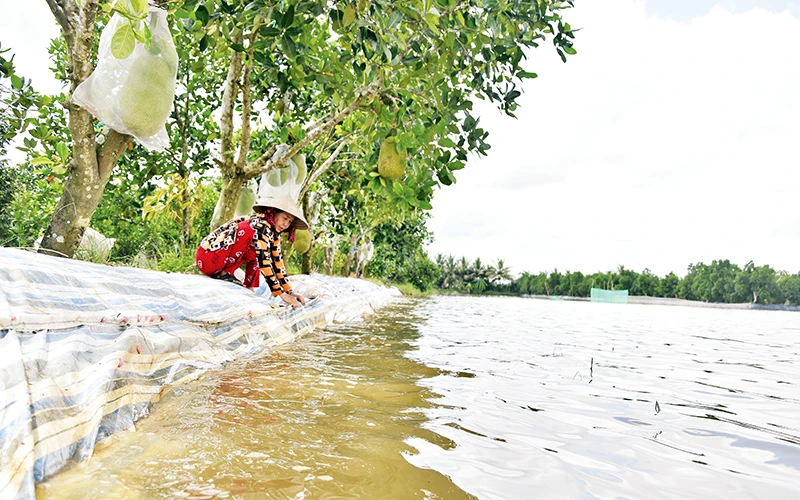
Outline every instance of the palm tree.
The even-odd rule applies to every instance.
[[[448,255],[444,262],[442,270],[443,282],[443,288],[450,288],[453,284],[458,282],[458,276],[456,263],[453,255]]]
[[[470,279],[469,272],[470,274],[470,265],[468,260],[463,256],[459,261],[457,266],[457,270],[460,284],[464,285],[469,283]]]
[[[476,258],[473,264],[472,269],[474,280],[485,278],[487,273],[487,269],[483,265],[480,258]]]
[[[451,255],[445,256],[439,253],[436,257],[436,263],[440,270],[440,277],[438,285],[441,288],[450,288],[458,279],[455,258]]]
[[[492,268],[493,272],[490,278],[490,283],[495,284],[505,284],[509,283],[513,280],[510,273],[511,269],[505,266],[504,259],[498,259],[496,266]]]

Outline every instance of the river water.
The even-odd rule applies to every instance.
[[[401,299],[361,322],[331,327],[274,350],[267,357],[239,362],[168,391],[151,415],[97,451],[92,459],[59,474],[37,488],[37,497],[59,499],[112,498],[307,498],[336,499],[721,498],[800,499],[800,315],[796,313],[545,301],[529,299],[437,296],[429,299]]]

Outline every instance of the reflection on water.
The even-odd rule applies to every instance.
[[[711,310],[633,305],[626,306],[500,298],[438,297],[426,300],[403,300],[361,323],[335,327],[280,348],[265,358],[239,363],[169,392],[150,417],[138,423],[136,432],[122,434],[88,461],[51,479],[36,490],[41,498],[488,498],[800,498],[800,331],[797,313]]]

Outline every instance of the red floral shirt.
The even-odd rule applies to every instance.
[[[249,222],[254,231],[252,244],[261,273],[265,278],[272,294],[278,296],[285,292],[291,292],[292,288],[288,280],[288,274],[282,259],[279,234],[272,227],[260,214],[253,214],[232,220],[216,229],[200,242],[200,247],[208,251],[213,251],[229,247],[235,243],[239,224],[245,221]]]

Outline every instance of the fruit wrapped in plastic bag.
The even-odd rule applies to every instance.
[[[278,198],[284,196],[289,196],[296,202],[307,174],[307,169],[305,156],[301,153],[291,158],[285,167],[271,170],[263,174],[259,183],[258,194],[258,198]]]
[[[97,66],[91,75],[76,88],[71,100],[91,113],[99,120],[118,132],[134,136],[139,143],[150,150],[163,151],[169,144],[169,138],[165,128],[165,123],[172,109],[178,62],[178,58],[167,21],[166,11],[156,7],[149,7],[144,1],[118,0],[113,6],[115,12],[101,34]]]

